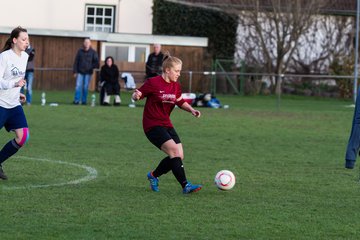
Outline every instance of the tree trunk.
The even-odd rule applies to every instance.
[[[282,93],[282,82],[283,80],[281,74],[278,74],[276,77],[276,85],[275,92],[277,95]]]

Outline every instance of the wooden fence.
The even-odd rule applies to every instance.
[[[75,80],[72,71],[73,62],[78,49],[82,46],[83,38],[69,37],[43,36],[30,36],[31,45],[36,49],[34,83],[33,88],[39,90],[72,90],[75,86]],[[183,60],[183,70],[197,71],[201,71],[205,69],[209,69],[210,61],[204,61],[204,56],[206,49],[202,47],[190,47],[163,45],[162,51],[168,50],[173,56],[176,56]],[[116,62],[121,72],[135,72],[134,76],[137,83],[143,83],[145,71],[145,62]],[[192,80],[192,88],[195,91],[201,91],[201,75],[195,75]],[[92,47],[101,55],[101,42],[92,40]],[[2,47],[9,36],[10,35],[0,34],[0,47]],[[93,79],[90,85],[90,90],[95,90],[97,74],[93,74]],[[181,79],[184,84],[188,84],[188,75],[184,74]]]

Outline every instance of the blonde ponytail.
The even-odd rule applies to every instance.
[[[179,58],[171,56],[169,52],[170,51],[166,51],[164,54],[162,66],[164,72],[165,69],[174,67],[176,65],[182,65],[182,61]]]

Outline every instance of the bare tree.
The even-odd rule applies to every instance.
[[[327,68],[335,58],[338,60],[346,56],[352,48],[352,37],[353,19],[350,17],[336,17],[322,14],[332,9],[336,9],[340,1],[330,0],[220,0],[165,0],[197,7],[201,7],[225,12],[237,15],[239,20],[238,35],[238,39],[236,48],[235,59],[245,63],[258,71],[275,74],[277,77],[271,81],[271,86],[277,93],[281,92],[282,73],[300,70],[304,72],[320,71]],[[320,42],[318,32],[321,30],[322,37]]]
[[[241,0],[244,5],[244,10],[239,15],[238,43],[237,48],[238,59],[244,59],[248,64],[252,64],[264,66],[264,71],[270,73],[274,73],[278,76],[276,79],[276,91],[278,94],[281,90],[281,75],[287,71],[290,63],[295,52],[298,48],[301,39],[311,26],[326,0],[294,0],[290,1],[280,0],[271,0],[265,1],[267,5],[264,5],[264,1],[258,0]],[[245,9],[246,6],[250,6],[255,4],[254,9]]]
[[[353,58],[351,52],[353,48],[352,40],[354,39],[353,33],[354,25],[354,18],[346,16],[340,16],[322,15],[317,17],[308,30],[300,39],[299,47],[294,52],[291,63],[288,70],[292,72],[309,73],[317,73],[328,72],[330,66],[334,60],[341,62],[347,61],[346,59],[350,57]]]

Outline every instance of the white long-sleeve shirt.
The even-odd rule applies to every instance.
[[[25,76],[26,67],[28,58],[28,54],[22,50],[20,57],[11,49],[6,51],[5,51],[0,54],[0,107],[6,108],[8,109],[13,108],[20,105],[20,87],[15,87],[16,82],[17,82]]]

